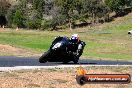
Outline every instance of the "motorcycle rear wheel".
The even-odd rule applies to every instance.
[[[71,61],[63,61],[63,64],[67,64]]]
[[[76,63],[77,65],[79,58],[79,57],[74,57],[73,61],[75,65]]]

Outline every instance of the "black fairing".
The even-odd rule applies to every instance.
[[[69,39],[66,37],[57,37],[52,43],[52,44],[50,48],[50,52],[51,50],[49,57],[49,61],[63,61],[68,60],[69,57],[67,51],[67,47],[69,43]],[[53,49],[54,45],[58,43],[61,43],[61,46],[57,48]]]

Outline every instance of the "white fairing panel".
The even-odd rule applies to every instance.
[[[82,49],[82,45],[80,44],[79,43],[78,49]]]

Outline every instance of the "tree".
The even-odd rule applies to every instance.
[[[15,25],[15,26],[19,27],[23,27],[24,25],[24,17],[22,12],[21,12],[18,8],[14,14],[13,18],[13,22]]]
[[[27,9],[26,5],[27,1],[25,0],[18,0],[16,4],[12,5],[11,6],[8,10],[6,16],[7,16],[8,24],[9,27],[17,26],[18,27],[26,27],[26,23],[25,25],[26,21],[26,18],[27,14],[26,10],[27,12],[26,7]]]
[[[105,0],[106,5],[111,9],[111,10],[116,12],[116,14],[120,14],[124,8],[124,7],[126,3],[126,1],[124,0]]]
[[[9,9],[11,5],[10,4],[7,0],[0,0],[0,15],[5,15],[6,14],[8,9]]]
[[[65,24],[66,20],[65,21],[66,17],[65,15],[59,15],[57,16],[52,19],[50,27],[53,29],[51,30],[56,30],[57,29],[57,25],[58,26]]]
[[[125,4],[129,7],[131,7],[132,9],[132,0],[127,0],[125,1],[126,3]]]
[[[95,14],[96,19],[100,19],[101,17],[103,20],[104,23],[106,21],[104,20],[109,20],[109,16],[110,10],[105,4],[106,3],[101,2],[100,3],[96,5],[96,9],[94,14]],[[100,20],[98,20],[98,21],[99,21]]]
[[[79,6],[79,1],[81,0],[55,0],[56,5],[61,9],[60,12],[61,10],[60,14],[65,15],[68,22],[69,22],[69,27],[71,31],[72,27],[71,29],[73,21],[73,20],[76,14],[74,12],[78,11],[77,10],[76,6],[77,7],[78,4]]]
[[[27,24],[28,28],[34,29],[38,29],[41,28],[41,19],[34,19],[36,20],[31,20],[27,21]]]
[[[104,17],[107,15],[108,15],[109,11],[109,9],[102,0],[82,0],[83,4],[82,2],[82,13],[81,14],[83,15],[80,15],[84,18],[89,19],[87,18],[92,18],[92,23],[94,23],[96,19]]]
[[[43,8],[45,4],[45,0],[33,0],[33,4],[32,2],[33,6],[33,8],[37,11],[38,17],[38,18],[42,19],[43,15],[43,11],[44,13],[43,9],[45,8]]]

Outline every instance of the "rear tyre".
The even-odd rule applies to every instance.
[[[63,64],[68,64],[70,62],[68,61],[63,61]]]
[[[51,51],[48,51],[42,55],[39,59],[39,62],[42,63],[46,63],[47,61],[48,56],[50,52]]]
[[[75,65],[76,63],[77,65],[79,58],[79,57],[74,57],[73,61]]]

